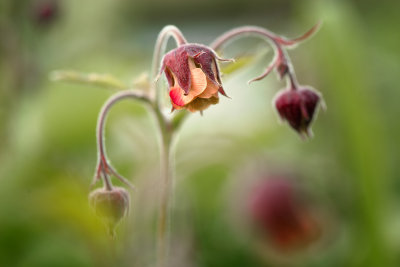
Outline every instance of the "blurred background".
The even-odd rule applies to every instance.
[[[323,27],[312,39],[289,51],[300,82],[322,91],[328,110],[319,112],[313,126],[314,138],[304,142],[285,124],[280,124],[271,103],[272,98],[285,84],[277,80],[275,74],[248,86],[246,82],[262,72],[272,58],[272,51],[258,38],[239,39],[224,50],[225,57],[257,57],[251,64],[223,77],[224,87],[231,99],[225,98],[205,111],[204,116],[195,113],[183,125],[176,144],[176,166],[175,195],[171,230],[171,266],[223,267],[228,266],[400,266],[400,172],[399,157],[400,141],[398,74],[400,70],[400,39],[398,33],[400,1],[288,0],[218,0],[189,1],[39,0],[10,1],[2,0],[0,6],[0,266],[152,266],[154,261],[159,167],[156,124],[145,108],[134,102],[123,101],[111,111],[107,131],[107,147],[114,166],[137,186],[138,190],[131,192],[132,204],[130,215],[117,227],[117,240],[110,240],[105,228],[89,207],[87,197],[96,162],[95,128],[99,108],[113,92],[92,86],[49,81],[49,72],[61,69],[111,74],[128,83],[150,69],[153,47],[158,33],[167,23],[178,26],[190,42],[208,43],[225,31],[240,25],[258,25],[288,37],[299,36],[319,20],[323,20]]]

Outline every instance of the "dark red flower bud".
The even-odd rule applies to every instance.
[[[316,222],[306,206],[302,203],[300,195],[297,189],[290,180],[283,177],[270,177],[260,182],[255,189],[250,198],[250,209],[253,220],[260,229],[267,234],[272,243],[279,249],[286,250],[306,246],[318,237],[319,233],[319,228]]]
[[[300,88],[295,90],[291,89],[287,89],[280,92],[276,95],[274,104],[279,114],[282,119],[288,121],[291,127],[302,135],[304,134],[309,136],[311,135],[310,126],[319,105],[322,99],[320,94],[313,90],[306,88]]]
[[[201,111],[207,108],[212,104],[217,104],[219,101],[219,93],[226,96],[222,86],[217,61],[220,60],[212,49],[202,45],[196,44],[185,44],[169,52],[164,56],[160,73],[164,71],[169,84],[169,93],[173,109],[187,109],[192,112]]]
[[[124,188],[120,187],[115,187],[109,190],[102,188],[97,189],[91,192],[89,196],[89,202],[91,206],[94,210],[96,214],[103,220],[109,229],[112,234],[115,227],[118,223],[127,213],[129,209],[129,194]]]
[[[59,10],[59,6],[57,1],[55,0],[46,0],[44,1],[38,1],[36,4],[34,12],[35,19],[40,23],[43,24],[47,24],[51,22],[55,19],[58,14]]]

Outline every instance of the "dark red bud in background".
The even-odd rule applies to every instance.
[[[261,231],[268,236],[272,243],[277,249],[285,251],[307,246],[319,236],[319,227],[311,214],[305,205],[303,205],[301,197],[297,189],[290,180],[283,177],[270,177],[259,182],[256,186],[250,198],[250,206],[251,218]]]
[[[309,136],[311,135],[310,126],[316,113],[318,105],[320,104],[322,98],[319,93],[313,90],[306,88],[302,88],[294,90],[290,89],[283,90],[276,95],[274,104],[279,114],[282,119],[287,121],[291,127],[301,134]]]
[[[34,5],[34,14],[33,14],[36,21],[41,24],[48,24],[53,21],[54,21],[57,16],[59,12],[59,5],[58,1],[54,0],[39,0],[41,1],[37,1]]]
[[[103,188],[97,189],[91,192],[89,196],[89,201],[90,205],[94,210],[96,214],[103,220],[109,229],[112,236],[115,227],[122,218],[128,213],[130,200],[129,194],[124,188],[120,187],[115,187],[111,190],[107,190]]]

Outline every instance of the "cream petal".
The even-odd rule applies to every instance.
[[[188,95],[198,96],[199,95],[207,88],[207,78],[203,71],[199,68],[195,68],[191,70],[191,77],[192,79],[191,88]]]
[[[191,70],[192,85],[188,94],[189,95],[185,95],[183,89],[178,86],[180,85],[174,84],[176,85],[170,88],[170,93],[169,93],[171,100],[175,105],[180,106],[182,107],[191,102],[194,98],[200,94],[204,93],[203,92],[207,87],[207,78],[203,72],[200,68],[195,68]]]
[[[209,98],[213,96],[218,92],[219,88],[217,85],[207,78],[208,82],[208,86],[206,88],[198,97],[203,98]]]

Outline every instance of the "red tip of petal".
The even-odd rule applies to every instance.
[[[178,87],[172,87],[169,93],[171,100],[175,105],[183,107],[185,104],[185,103],[182,97],[182,93],[180,88]]]

